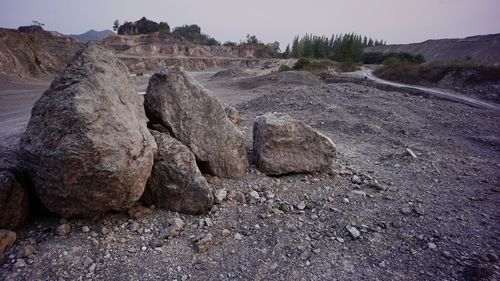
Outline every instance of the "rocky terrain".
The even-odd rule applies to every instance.
[[[44,31],[42,28],[20,27],[19,31],[8,29],[0,28],[0,74],[21,76],[24,77],[38,77],[47,74],[60,72],[69,60],[75,53],[81,45],[69,37],[56,33]]]
[[[365,52],[407,52],[413,54],[422,54],[428,62],[436,61],[445,62],[471,62],[486,65],[500,66],[500,34],[491,34],[489,35],[481,35],[468,37],[460,39],[445,39],[429,40],[419,43],[403,44],[369,47],[365,48]]]
[[[35,192],[45,205],[58,200],[73,203],[51,211],[68,218],[44,212],[30,188],[24,191],[30,194],[31,214],[26,225],[22,227],[23,214],[17,214],[15,222],[0,220],[16,232],[0,231],[0,278],[4,280],[297,280],[496,280],[500,279],[499,256],[500,129],[498,125],[500,112],[422,95],[418,92],[378,86],[362,79],[329,80],[328,84],[305,72],[275,73],[245,69],[224,75],[209,71],[187,73],[180,69],[152,76],[145,98],[145,109],[142,113],[121,64],[106,50],[90,49],[74,60],[35,104],[32,120],[21,142],[21,154],[29,156],[26,165],[33,167],[48,161],[38,174],[32,174]],[[22,206],[22,197],[11,191],[30,185],[15,153],[1,150],[1,199]],[[178,196],[189,206],[212,206],[195,216],[172,204],[130,205],[141,187],[155,198]],[[147,184],[142,174],[148,170],[149,152],[155,153],[152,175],[162,176]],[[229,161],[249,168],[227,178],[228,167],[220,166]],[[57,190],[57,186],[70,187],[87,182],[84,195],[77,190]],[[133,79],[139,89],[150,80],[149,75]],[[47,121],[53,118],[44,108],[61,111],[60,120]],[[319,157],[298,157],[294,146]],[[248,163],[241,163],[240,144],[246,149]],[[278,164],[287,170],[268,170],[261,166]],[[148,114],[150,133],[146,132],[143,114]],[[314,152],[308,143],[318,143],[322,150]],[[208,151],[219,153],[216,158],[204,158]],[[314,162],[325,155],[330,165]],[[66,183],[52,186],[49,178]],[[53,99],[59,95],[65,95],[60,104]],[[216,136],[227,137],[228,141],[218,142]],[[177,171],[191,177],[174,177]],[[88,217],[74,217],[76,211]],[[153,139],[159,151],[153,152]],[[103,200],[115,196],[121,200]],[[37,149],[54,146],[55,150]]]
[[[155,33],[146,35],[119,35],[107,37],[103,41],[129,68],[132,72],[145,71],[154,71],[166,66],[179,65],[192,70],[199,70],[212,67],[228,67],[232,65],[241,66],[250,66],[258,64],[259,60],[269,58],[264,49],[253,46],[212,46],[196,45],[179,36]]]

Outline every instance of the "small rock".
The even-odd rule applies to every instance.
[[[71,226],[69,224],[65,223],[58,226],[56,230],[56,234],[59,236],[64,236],[68,235],[71,231]]]
[[[344,239],[340,237],[336,237],[336,240],[341,243],[345,242],[344,241]]]
[[[406,148],[406,152],[412,157],[415,159],[417,159],[417,157],[415,153],[409,148]]]
[[[240,233],[236,233],[234,236],[235,239],[238,240],[242,240],[243,238],[241,234]]]
[[[361,184],[362,182],[361,178],[359,176],[355,175],[353,175],[351,179],[351,182],[355,184]]]
[[[229,236],[231,232],[230,231],[229,229],[223,229],[222,232],[222,236],[227,237]]]
[[[211,246],[212,246],[214,242],[213,235],[209,233],[205,235],[203,235],[203,234],[197,237],[193,242],[194,242],[194,246],[196,250],[198,253],[202,253],[208,251]]]
[[[351,226],[346,226],[346,228],[352,237],[355,239],[359,238],[361,234],[360,233],[355,227]]]
[[[85,233],[89,232],[90,230],[91,229],[87,226],[83,226],[82,228],[82,232]]]
[[[15,232],[8,230],[1,229],[0,232],[0,252],[4,252],[8,249],[13,245],[17,238],[17,236]]]
[[[178,218],[174,218],[167,223],[167,228],[160,233],[160,238],[173,237],[175,237],[179,235],[183,228],[185,224],[182,219]]]
[[[408,215],[412,212],[410,208],[408,207],[405,207],[401,208],[400,212],[405,215]]]
[[[386,265],[386,263],[387,262],[383,261],[378,264],[380,266],[378,267],[383,267],[383,269]]]
[[[452,259],[453,257],[453,255],[448,251],[443,251],[442,253],[443,257],[444,257],[448,259]]]
[[[249,193],[250,199],[254,200],[256,201],[260,199],[260,196],[258,192],[254,190]]]
[[[27,265],[24,259],[17,259],[14,265],[15,268],[23,268],[27,266]]]
[[[214,225],[214,224],[210,218],[206,218],[204,221],[204,224],[208,227],[213,227]]]
[[[271,199],[275,198],[275,194],[270,191],[267,191],[265,194],[266,198]]]
[[[237,191],[230,191],[228,197],[232,200],[238,202],[242,204],[246,204],[246,199],[244,193]]]
[[[138,223],[134,221],[135,222],[132,222],[129,226],[130,231],[136,232],[139,228],[139,224]]]
[[[133,219],[139,219],[143,218],[152,214],[154,212],[150,209],[145,207],[140,203],[137,202],[137,203],[132,206],[128,211],[128,215]]]
[[[433,250],[437,248],[437,245],[434,243],[430,242],[429,244],[428,242],[428,248],[432,250]]]
[[[347,203],[346,204],[350,203],[350,200],[348,198],[344,198],[342,199],[343,203]]]
[[[94,263],[95,262],[91,259],[92,258],[86,257],[83,262],[83,266],[86,268],[88,268],[90,265]]]
[[[420,206],[418,206],[414,208],[414,210],[418,215],[423,216],[425,213],[424,209]]]
[[[304,210],[306,207],[306,205],[304,201],[302,201],[297,205],[297,209],[302,210]]]
[[[214,199],[215,203],[221,204],[219,203],[223,202],[226,198],[228,193],[227,192],[226,188],[221,188],[223,189],[219,189],[214,192]]]
[[[19,253],[18,257],[21,258],[25,258],[29,257],[33,255],[35,251],[35,247],[32,245],[28,245],[23,248],[23,250]]]

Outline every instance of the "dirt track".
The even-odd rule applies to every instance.
[[[239,110],[249,150],[251,146],[253,120],[259,114],[270,111],[285,112],[330,136],[337,145],[338,155],[332,174],[267,177],[252,169],[243,180],[211,180],[215,189],[224,187],[248,195],[253,189],[259,192],[262,200],[245,204],[229,200],[216,207],[209,215],[200,217],[180,215],[156,209],[152,216],[137,220],[128,219],[124,214],[110,214],[97,221],[70,220],[73,229],[69,236],[59,237],[54,234],[59,218],[40,216],[19,233],[21,243],[9,253],[15,256],[30,242],[35,246],[35,255],[24,259],[27,266],[17,267],[10,263],[0,269],[0,279],[13,280],[88,280],[380,280],[473,280],[479,277],[489,280],[500,280],[498,257],[500,250],[499,208],[500,204],[500,112],[442,100],[411,95],[396,89],[385,90],[350,82],[310,85],[284,84],[274,80],[265,81],[252,75],[218,80],[209,80],[213,72],[199,72],[193,74],[203,84]],[[187,224],[186,230],[178,237],[168,240],[161,248],[151,245],[168,220],[179,215]],[[194,236],[207,232],[214,234],[215,243],[207,253],[196,254],[191,243]],[[376,179],[381,185],[352,183],[353,173],[369,183]],[[362,235],[354,240],[347,230],[347,226],[355,226]],[[200,218],[210,218],[214,225],[198,227]],[[223,228],[232,232],[228,238],[221,235]],[[297,208],[302,201],[306,206],[302,211]],[[411,157],[406,148],[414,152],[417,158]],[[235,233],[241,234],[242,240],[236,239]]]

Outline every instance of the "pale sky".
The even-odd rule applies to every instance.
[[[45,29],[58,31],[65,34],[79,34],[92,29],[98,30],[111,29],[114,19],[134,21],[144,16],[155,21],[167,21],[172,28],[184,24],[198,24],[204,32],[223,42],[228,40],[237,42],[245,37],[248,33],[256,35],[258,39],[265,42],[280,41],[282,49],[298,34],[312,33],[322,35],[354,32],[374,38],[383,39],[390,43],[408,43],[441,38],[457,38],[481,34],[500,33],[500,0],[310,0],[306,1],[284,0],[173,0],[4,0],[0,0],[0,27],[16,28],[20,25],[30,25],[32,20],[37,20],[45,24]]]

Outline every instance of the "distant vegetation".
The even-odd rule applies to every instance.
[[[144,17],[139,20],[135,22],[131,22],[125,21],[121,26],[118,20],[114,20],[113,29],[115,31],[120,35],[127,35],[148,34],[158,32],[166,34],[170,34],[170,27],[167,22],[163,22],[157,23],[148,19]]]
[[[362,60],[363,64],[383,64],[387,65],[392,64],[392,65],[399,64],[420,64],[426,62],[423,56],[419,54],[415,55],[408,53],[402,52],[398,53],[390,52],[392,53],[373,52],[363,53]]]
[[[194,24],[192,25],[186,25],[174,28],[173,33],[173,34],[181,36],[192,42],[196,44],[199,44],[213,46],[220,45],[220,44],[216,39],[212,38],[206,34],[201,33],[201,29],[198,25]]]
[[[375,75],[384,79],[401,82],[401,83],[423,85],[433,85],[441,81],[445,78],[463,82],[466,85],[473,85],[488,82],[493,82],[498,83],[500,80],[500,68],[498,67],[478,65],[470,63],[440,63],[418,64],[402,64],[396,65],[387,64],[373,72]]]

